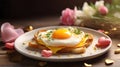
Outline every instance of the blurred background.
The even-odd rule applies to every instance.
[[[68,8],[72,8],[73,10],[74,6],[81,7],[83,3],[83,2],[87,1],[88,2],[93,2],[93,3],[98,0],[0,0],[0,20],[5,19],[24,19],[33,18],[45,16],[55,16],[53,15],[58,16],[60,16],[62,10],[68,7]],[[106,2],[110,2],[112,0],[105,0]]]

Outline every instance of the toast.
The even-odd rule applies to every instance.
[[[82,43],[82,46],[76,47],[65,47],[58,51],[57,53],[71,53],[80,54],[85,52],[88,46],[90,46],[93,41],[93,35],[89,33],[84,33],[88,36],[84,36],[88,38],[86,40],[83,45]],[[43,42],[40,42],[42,41],[37,38],[38,37],[38,33],[42,31],[38,31],[34,36],[34,37],[30,43],[29,41],[29,47],[41,49],[39,50],[51,50],[49,48],[45,46]]]

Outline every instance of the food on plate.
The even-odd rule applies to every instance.
[[[58,28],[46,30],[41,30],[37,31],[34,35],[34,39],[33,37],[32,41],[29,42],[29,47],[41,49],[40,50],[48,50],[52,51],[53,54],[60,53],[83,53],[85,52],[87,47],[92,43],[93,39],[93,35],[89,33],[85,33],[84,31],[80,30],[80,28],[74,27],[68,27],[64,28]],[[45,52],[47,51],[43,51]]]

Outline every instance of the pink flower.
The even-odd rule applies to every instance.
[[[74,10],[72,10],[68,8],[66,8],[66,9],[62,11],[62,16],[60,17],[61,21],[62,24],[67,25],[73,25],[75,21],[74,14]]]
[[[108,8],[105,6],[100,6],[98,9],[99,13],[103,15],[106,15],[108,12]]]

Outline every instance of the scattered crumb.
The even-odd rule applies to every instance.
[[[107,31],[103,32],[106,34],[109,34],[109,32]]]
[[[90,56],[91,55],[94,53],[90,52]]]
[[[83,55],[85,54],[81,54],[81,57],[85,56]]]
[[[105,64],[108,65],[115,63],[114,62],[114,60],[110,59],[105,59]]]
[[[25,33],[26,32],[28,32],[33,30],[34,29],[33,26],[29,26],[31,25],[27,26],[24,28]]]
[[[70,54],[67,56],[71,58],[74,56]]]
[[[92,67],[92,64],[90,64],[84,63],[84,66],[87,67]]]
[[[23,45],[26,45],[27,43],[28,42],[23,42]]]
[[[114,53],[116,54],[120,54],[120,48],[119,48],[115,50]]]
[[[120,44],[117,44],[117,47],[120,47]]]
[[[36,50],[34,53],[35,54],[37,54]]]
[[[23,46],[24,45],[27,43],[23,42]]]
[[[28,53],[31,53],[31,51],[28,51]]]
[[[59,58],[61,58],[61,55],[58,55]]]
[[[97,48],[95,45],[93,48],[96,52]]]

